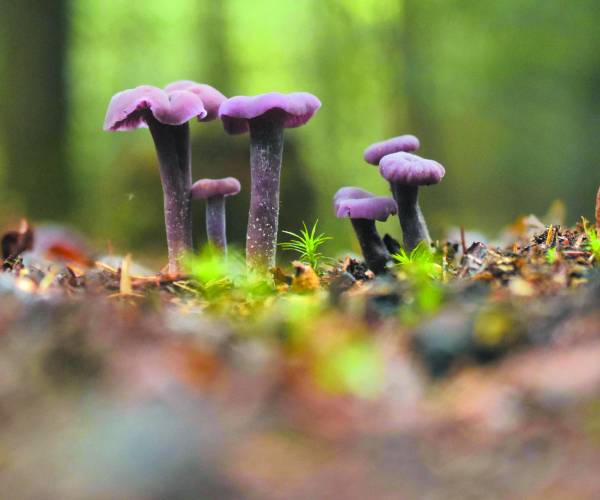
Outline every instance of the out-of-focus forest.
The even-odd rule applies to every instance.
[[[107,105],[114,92],[144,83],[160,86],[177,79],[191,79],[212,84],[227,95],[304,90],[319,96],[324,107],[307,126],[287,132],[284,157],[281,229],[297,229],[301,222],[319,218],[321,227],[336,238],[329,248],[350,246],[350,224],[334,219],[330,206],[331,195],[342,185],[357,185],[385,195],[388,188],[375,169],[362,161],[362,150],[372,142],[403,133],[415,133],[422,141],[421,153],[444,164],[448,172],[442,185],[423,190],[422,203],[436,237],[447,227],[462,225],[492,234],[521,213],[544,213],[554,199],[563,199],[568,211],[568,222],[592,213],[594,193],[599,183],[600,56],[599,41],[600,5],[597,0],[560,1],[556,0],[293,0],[143,0],[2,0],[0,52],[0,196],[0,224],[12,224],[22,215],[36,221],[64,221],[80,229],[104,249],[109,242],[120,251],[162,253],[164,246],[161,191],[152,142],[146,130],[112,134],[101,131]],[[245,229],[248,181],[247,136],[228,137],[218,122],[192,124],[195,178],[237,175],[246,193],[229,203],[230,240],[242,242]],[[202,241],[203,208],[199,203],[196,209],[196,240]],[[389,221],[389,229],[397,232],[397,221]]]

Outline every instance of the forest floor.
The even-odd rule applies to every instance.
[[[142,275],[128,256],[112,263],[96,260],[65,236],[36,253],[36,229],[25,226],[3,237],[4,266],[0,278],[0,498],[89,499],[188,499],[207,498],[314,499],[513,498],[600,499],[600,244],[594,230],[582,224],[572,228],[544,224],[529,216],[511,228],[508,245],[496,246],[463,241],[436,243],[436,252],[405,254],[387,276],[374,278],[359,261],[348,258],[317,272],[298,261],[269,280],[246,273],[236,262],[208,252],[191,259],[187,276]]]

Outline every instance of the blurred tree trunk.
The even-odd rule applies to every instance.
[[[440,100],[438,98],[439,87],[432,65],[433,44],[436,33],[435,25],[436,21],[435,14],[425,1],[417,0],[399,0],[399,19],[395,20],[391,30],[393,61],[391,79],[391,92],[392,112],[389,118],[395,135],[410,133],[416,135],[421,143],[421,150],[417,154],[436,159],[445,164],[446,153],[439,113]],[[450,198],[449,189],[436,190],[436,203],[441,206]],[[421,204],[426,211],[428,202],[424,199]],[[436,227],[429,218],[431,228],[435,233]]]
[[[72,199],[71,180],[66,148],[66,128],[67,110],[65,76],[67,37],[68,0],[2,0],[3,5],[0,20],[3,25],[5,58],[5,73],[3,77],[2,99],[3,141],[6,148],[6,167],[5,178],[6,188],[19,198],[27,216],[39,219],[51,219],[64,218],[69,212]]]
[[[201,34],[204,38],[203,43],[204,53],[198,55],[204,62],[206,68],[204,78],[200,81],[208,83],[216,88],[226,95],[230,96],[233,89],[231,59],[227,44],[227,10],[228,0],[204,0],[202,3],[200,29]]]
[[[442,140],[436,123],[435,110],[435,82],[430,79],[435,77],[429,69],[425,45],[429,42],[433,30],[429,24],[433,20],[424,15],[421,0],[400,0],[400,18],[392,32],[393,46],[399,49],[395,51],[397,59],[393,65],[394,71],[392,78],[392,101],[394,105],[393,109],[397,111],[392,118],[394,129],[399,133],[413,133],[419,137],[428,150],[438,155],[442,154]],[[410,130],[406,129],[407,121]]]

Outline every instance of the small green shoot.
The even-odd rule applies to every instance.
[[[442,270],[441,261],[439,261],[439,256],[432,252],[426,243],[422,241],[408,254],[402,247],[397,254],[392,255],[397,267],[411,275],[426,275],[433,279],[440,279],[442,275]]]
[[[594,261],[598,263],[600,262],[600,237],[594,227],[590,226],[588,221],[584,218],[582,218],[582,223],[587,239],[586,247],[592,254]]]
[[[556,247],[550,247],[546,252],[545,259],[546,257],[546,262],[551,265],[552,265],[557,261],[558,257],[558,251]]]
[[[243,255],[231,249],[227,255],[207,244],[197,255],[191,254],[187,256],[185,263],[187,271],[196,283],[199,292],[207,299],[214,303],[220,301],[221,306],[231,303],[262,301],[275,292],[271,279],[267,276],[246,268]]]
[[[442,263],[444,257],[438,252],[432,252],[425,242],[420,242],[409,254],[403,249],[392,256],[398,269],[403,272],[411,284],[411,289],[400,312],[401,319],[406,324],[415,325],[424,317],[433,314],[441,307],[444,297],[443,290],[440,285],[443,273]]]
[[[198,255],[189,254],[185,261],[186,270],[191,275],[200,283],[204,286],[212,284],[230,278],[231,272],[226,256],[216,249],[208,245],[203,247]]]
[[[332,237],[316,233],[318,223],[318,219],[313,225],[310,231],[303,221],[303,227],[298,234],[290,231],[284,231],[282,232],[293,237],[289,242],[283,242],[279,244],[282,249],[286,250],[293,251],[299,254],[299,260],[308,264],[318,273],[323,262],[326,258],[319,250],[322,245],[327,241],[332,239]]]
[[[233,279],[239,272],[236,265],[238,260],[237,256],[232,255],[228,257],[214,247],[207,245],[201,249],[200,253],[196,255],[192,254],[187,255],[185,261],[185,268],[190,275],[196,282],[199,287],[199,291],[207,298],[214,299],[219,296],[228,288],[232,286]]]

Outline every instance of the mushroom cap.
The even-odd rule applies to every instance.
[[[363,156],[365,161],[373,165],[378,165],[381,159],[385,156],[393,153],[402,152],[412,152],[417,150],[420,146],[419,139],[413,135],[403,135],[375,143],[366,148]]]
[[[361,219],[385,221],[389,216],[397,213],[397,204],[392,198],[386,197],[376,197],[357,198],[351,198],[339,200],[335,203],[336,215],[339,218],[348,217],[352,219]]]
[[[104,124],[104,130],[117,131],[129,130],[139,128],[148,128],[145,119],[145,111],[149,110],[157,121],[167,125],[182,125],[195,116],[202,120],[207,114],[202,101],[197,95],[187,90],[177,90],[167,91],[150,85],[143,85],[132,89],[128,89],[114,95],[109,104]]]
[[[261,116],[272,110],[280,110],[283,114],[283,128],[294,128],[305,124],[321,106],[319,99],[310,93],[304,92],[297,92],[286,94],[272,92],[253,96],[237,96],[230,98],[222,103],[219,109],[219,116],[222,120],[225,131],[230,134],[239,134],[247,132],[249,128],[248,121]]]
[[[375,195],[367,191],[357,187],[353,187],[343,187],[338,190],[335,194],[333,198],[334,202],[341,200],[348,199],[353,199],[370,198],[375,197]]]
[[[423,185],[435,184],[439,183],[445,174],[445,170],[443,166],[434,160],[425,159],[413,154],[403,152],[399,152],[383,157],[380,162],[380,173],[388,182],[414,186]]]
[[[338,213],[337,212],[340,203],[350,199],[374,198],[375,195],[367,191],[357,187],[341,187],[335,194],[333,198],[333,202],[334,212]]]
[[[216,179],[202,179],[194,183],[191,188],[192,198],[195,199],[206,199],[215,196],[229,196],[238,194],[240,192],[241,188],[240,182],[235,177],[226,177],[228,178]]]
[[[213,87],[207,84],[202,84],[189,80],[181,80],[169,84],[165,87],[165,91],[168,92],[179,90],[187,90],[197,95],[202,101],[207,113],[205,117],[199,120],[204,121],[211,121],[218,117],[218,112],[220,105],[228,98],[219,91]]]

